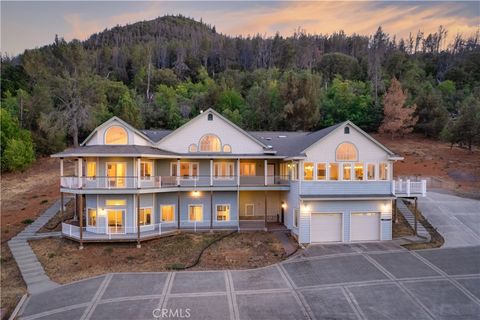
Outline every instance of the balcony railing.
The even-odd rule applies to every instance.
[[[426,180],[415,181],[405,180],[398,180],[392,181],[392,193],[398,196],[408,196],[406,197],[415,196],[419,196],[426,197],[426,189],[427,184]]]
[[[130,189],[143,188],[145,189],[152,188],[156,189],[161,188],[184,187],[208,187],[212,186],[217,187],[253,186],[259,186],[286,185],[290,182],[287,176],[240,176],[240,180],[235,176],[155,176],[138,178],[133,176],[114,176],[108,177],[104,176],[88,177],[65,176],[61,178],[61,187],[69,189]]]

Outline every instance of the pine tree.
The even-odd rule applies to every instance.
[[[389,133],[393,139],[396,134],[402,136],[413,131],[414,126],[419,118],[413,115],[417,109],[415,104],[409,107],[405,106],[405,102],[407,98],[407,93],[403,91],[400,82],[394,77],[390,86],[384,99],[384,119],[379,129],[379,133]]]

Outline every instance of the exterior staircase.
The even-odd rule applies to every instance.
[[[411,227],[415,230],[415,220],[413,212],[406,205],[403,200],[399,199],[397,201],[397,208],[402,214],[405,218]],[[429,233],[421,223],[417,220],[417,236],[426,239],[430,242],[430,235]]]

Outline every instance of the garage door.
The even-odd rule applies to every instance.
[[[380,213],[351,213],[351,241],[367,241],[380,240]]]
[[[310,242],[333,242],[342,241],[342,213],[312,213],[311,220],[311,227]]]

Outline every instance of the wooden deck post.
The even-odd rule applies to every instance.
[[[267,228],[267,192],[265,189],[264,193],[265,209],[264,225],[264,229],[265,231],[269,230]]]
[[[83,249],[83,195],[81,195],[78,197],[79,201],[79,206],[78,204],[79,210],[79,217],[80,235],[80,244],[79,249]]]
[[[141,210],[140,203],[140,195],[138,194],[136,195],[137,199],[137,248],[141,248],[140,239],[140,208]]]
[[[61,204],[61,214],[63,220],[64,214],[64,193],[62,192],[60,193],[61,197],[60,196]]]
[[[417,197],[415,197],[414,200],[414,229],[416,237],[418,235],[417,232],[417,226],[418,222],[417,213]]]

